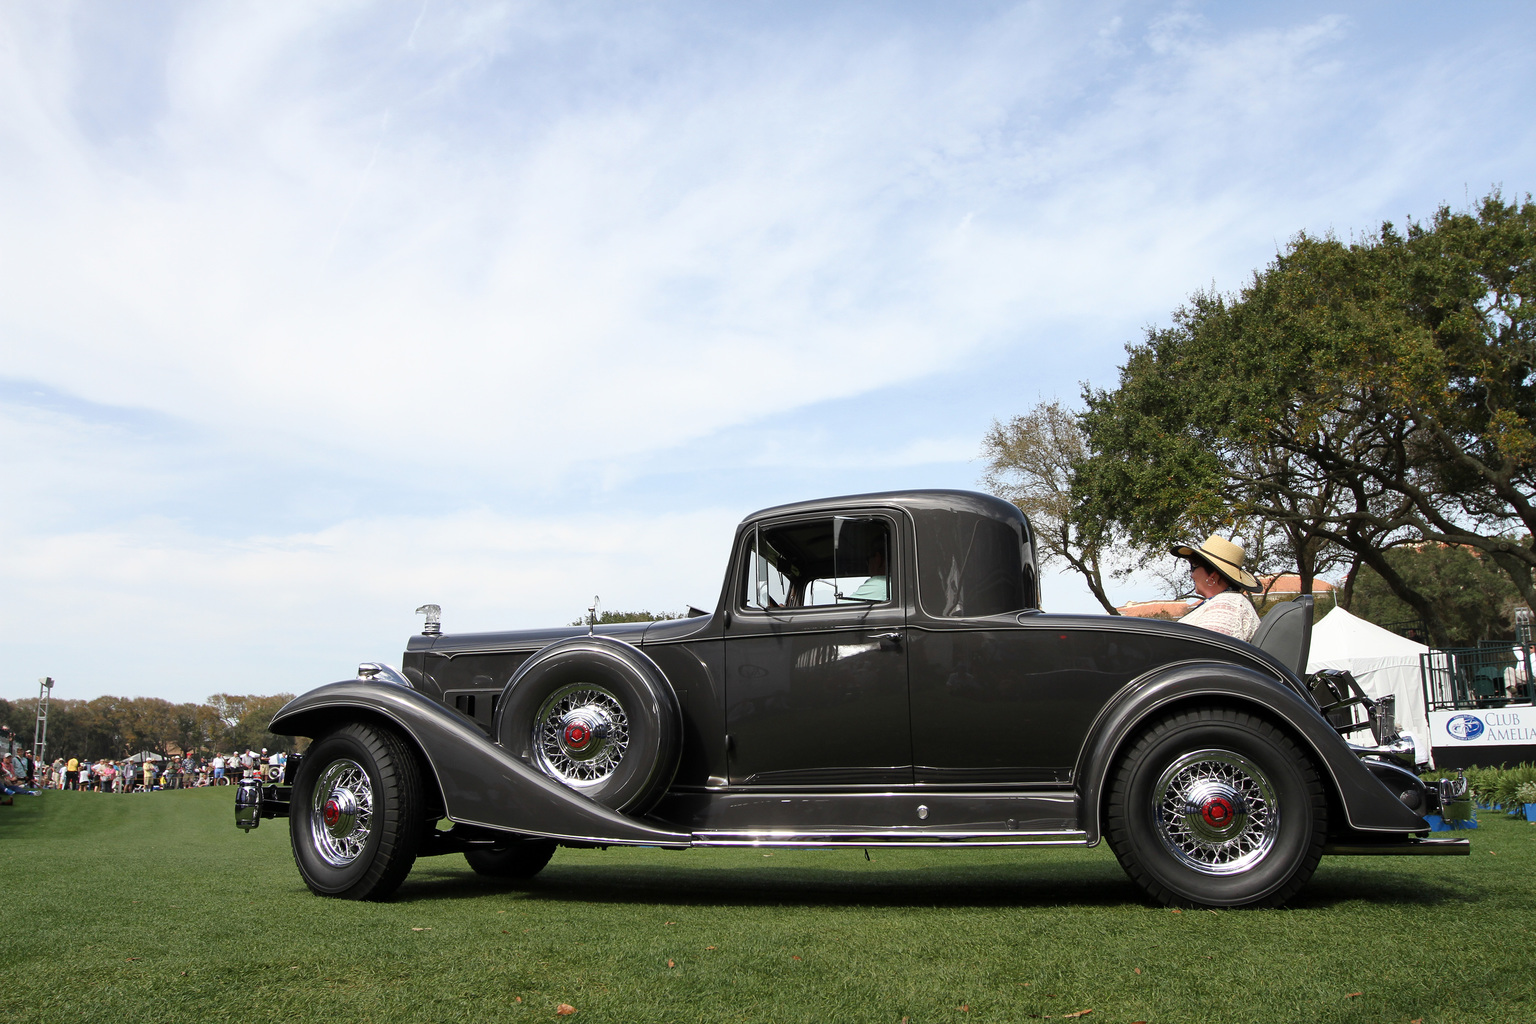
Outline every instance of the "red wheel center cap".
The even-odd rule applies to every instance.
[[[572,722],[567,724],[563,732],[563,739],[566,746],[572,749],[582,749],[590,742],[592,734],[588,726],[580,722]]]
[[[323,810],[323,817],[325,822],[328,827],[334,827],[338,822],[341,815],[341,810],[336,798],[331,798],[325,804]]]
[[[1200,812],[1206,823],[1215,828],[1221,828],[1229,825],[1234,816],[1234,809],[1230,801],[1224,797],[1216,797],[1206,801],[1201,808]]]

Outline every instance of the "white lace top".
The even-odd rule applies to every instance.
[[[1181,623],[1192,625],[1232,636],[1244,641],[1251,640],[1259,625],[1260,621],[1249,598],[1240,592],[1226,591],[1202,602],[1180,619]]]

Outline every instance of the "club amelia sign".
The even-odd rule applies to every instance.
[[[1494,709],[1478,709],[1462,711],[1431,711],[1428,716],[1433,745],[1437,747],[1458,746],[1498,746],[1516,744],[1536,744],[1536,708],[1526,706]]]

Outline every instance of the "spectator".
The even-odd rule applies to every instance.
[[[1189,561],[1195,590],[1202,600],[1178,621],[1232,636],[1244,641],[1251,640],[1259,625],[1259,619],[1244,591],[1259,590],[1258,581],[1243,568],[1245,553],[1242,547],[1213,533],[1201,546],[1183,544],[1170,547],[1171,554]]]
[[[7,753],[0,757],[0,798],[0,804],[10,805],[14,802],[13,797],[17,794],[38,795],[36,791],[27,789],[23,784],[23,780],[17,775],[12,754]]]
[[[1516,661],[1504,671],[1504,679],[1506,686],[1506,695],[1512,700],[1529,699],[1530,664],[1533,656],[1530,648],[1525,646],[1515,646],[1513,653]]]

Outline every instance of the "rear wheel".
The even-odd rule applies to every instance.
[[[352,723],[315,742],[301,765],[292,790],[290,809],[290,836],[298,868],[308,887],[317,894],[350,899],[384,900],[401,884],[415,861],[425,828],[425,802],[419,766],[401,739],[391,729],[366,723]]]
[[[552,857],[557,845],[554,840],[532,839],[513,839],[503,846],[482,847],[472,848],[465,852],[466,860],[476,873],[488,877],[507,879],[525,879],[533,877],[545,867]]]
[[[1136,740],[1117,766],[1109,792],[1106,835],[1124,870],[1152,897],[1170,906],[1278,906],[1297,892],[1310,878],[1319,862],[1326,831],[1327,802],[1321,778],[1311,758],[1284,732],[1256,715],[1228,709],[1200,708],[1159,719]]]

